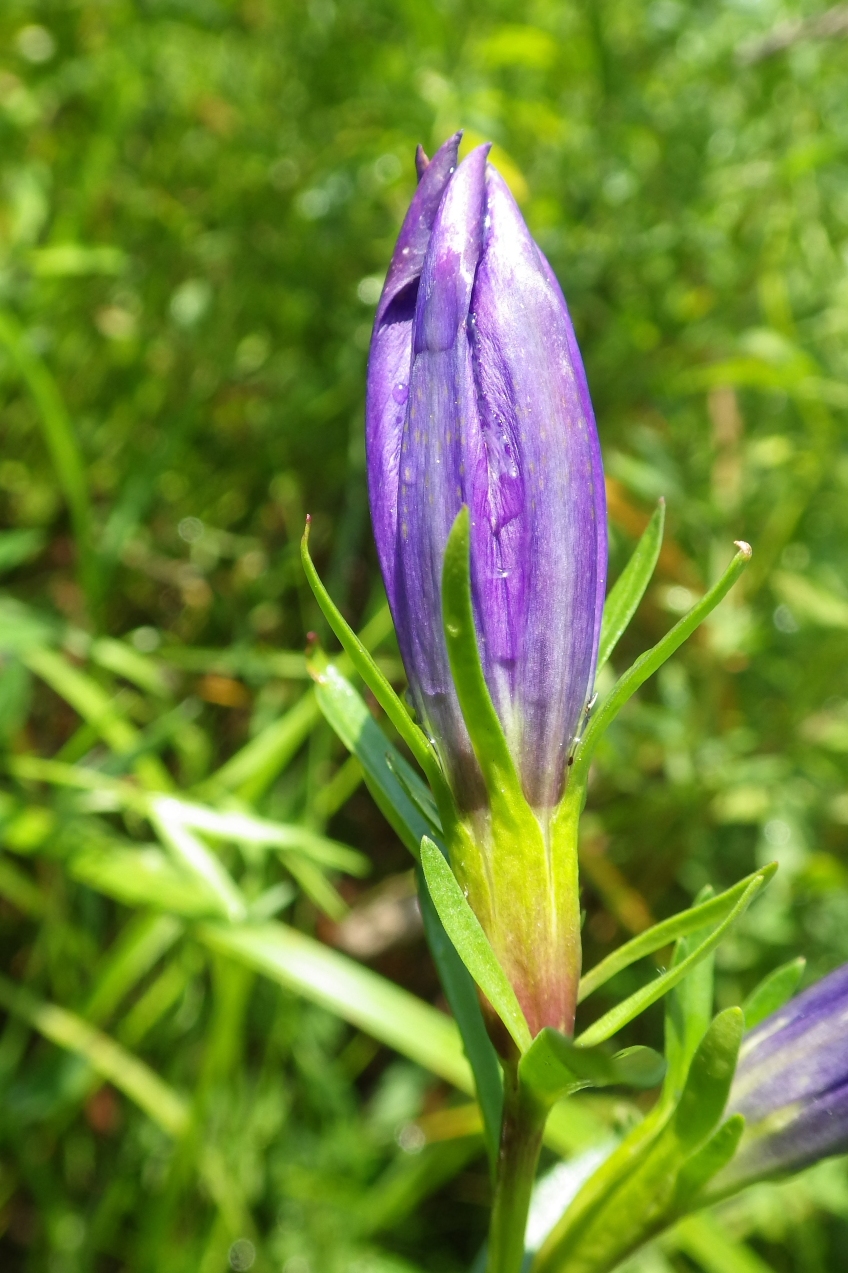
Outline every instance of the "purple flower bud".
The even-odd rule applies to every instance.
[[[714,1183],[719,1189],[736,1188],[755,1179],[795,1171],[819,1159],[848,1150],[848,965],[844,965],[763,1021],[743,1039],[739,1063],[730,1094],[727,1114],[740,1113],[746,1117],[746,1132],[737,1155]]]
[[[532,238],[504,181],[487,161],[489,146],[478,147],[457,167],[458,134],[448,140],[429,163],[419,154],[420,182],[401,231],[376,316],[369,362],[367,405],[368,474],[372,516],[380,563],[415,706],[438,750],[459,807],[468,812],[485,805],[485,793],[450,674],[441,621],[441,573],[447,536],[463,503],[471,516],[471,579],[477,634],[486,680],[530,805],[540,812],[551,808],[562,795],[568,755],[592,688],[606,579],[606,513],[601,456],[585,375],[565,300],[550,267]]]

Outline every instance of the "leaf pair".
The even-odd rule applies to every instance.
[[[734,1072],[743,1028],[743,1013],[736,1007],[717,1015],[695,1051],[680,1098],[671,1109],[661,1103],[592,1176],[539,1249],[532,1273],[582,1273],[589,1269],[612,1268],[685,1211],[704,1183],[733,1156],[745,1123],[739,1116],[721,1122]]]

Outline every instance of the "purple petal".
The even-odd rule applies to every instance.
[[[563,296],[501,176],[488,168],[486,237],[473,292],[471,322],[472,362],[487,466],[472,494],[472,556],[477,613],[487,679],[520,766],[528,799],[536,806],[551,806],[560,796],[568,750],[592,686],[606,570],[606,519],[599,447],[582,365]]]
[[[413,361],[400,461],[394,615],[400,645],[417,708],[429,733],[436,741],[446,767],[466,802],[477,800],[470,789],[477,788],[476,767],[451,678],[441,626],[441,575],[445,544],[458,511],[467,498],[467,485],[483,458],[473,390],[467,323],[474,277],[481,247],[485,212],[485,170],[488,147],[479,147],[463,161],[449,184],[435,220],[420,282],[413,329]]]
[[[410,374],[412,322],[420,275],[438,207],[457,162],[457,153],[461,134],[457,133],[443,144],[431,161],[417,160],[420,182],[403,224],[377,310],[369,358],[366,411],[366,445],[371,513],[379,559],[390,602],[394,603],[394,561],[397,518],[398,463]]]
[[[729,1100],[729,1112],[738,1112],[755,1121],[784,1106],[818,1096],[848,1081],[848,965],[824,979],[767,1019],[746,1037],[740,1051],[740,1059]]]
[[[730,1165],[715,1181],[719,1189],[739,1188],[750,1181],[790,1171],[796,1171],[820,1159],[848,1150],[848,1081],[799,1107],[791,1105],[773,1113],[769,1123],[761,1128],[752,1127]]]

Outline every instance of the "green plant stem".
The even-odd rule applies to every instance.
[[[504,1063],[504,1107],[500,1146],[496,1171],[495,1192],[489,1236],[487,1273],[520,1273],[523,1264],[526,1224],[547,1112],[519,1081],[517,1061]]]

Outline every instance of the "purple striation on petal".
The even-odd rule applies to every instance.
[[[369,368],[368,409],[368,466],[375,539],[413,696],[421,719],[436,742],[461,807],[475,808],[486,800],[453,685],[441,630],[441,572],[446,539],[462,504],[471,511],[471,566],[475,619],[486,679],[531,805],[549,809],[561,796],[567,759],[592,687],[606,580],[606,510],[599,443],[580,354],[562,291],[500,175],[487,164],[488,146],[477,147],[453,173],[457,136],[445,144],[429,164],[419,150],[421,184],[403,227],[377,316]]]
[[[394,604],[394,564],[397,518],[398,463],[411,365],[411,331],[419,280],[435,217],[447,184],[456,166],[460,136],[458,132],[444,144],[429,163],[422,149],[415,160],[420,182],[403,223],[377,310],[369,359],[366,414],[366,439],[370,505],[379,559],[390,602]]]

